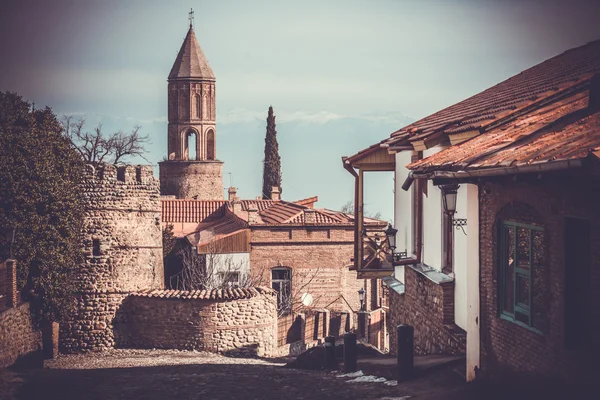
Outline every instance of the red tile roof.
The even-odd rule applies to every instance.
[[[262,294],[271,295],[275,295],[276,293],[273,289],[265,287],[253,287],[249,288],[230,288],[226,289],[196,290],[187,291],[179,290],[146,290],[131,294],[131,296],[136,297],[175,299],[190,300],[194,299],[203,300],[231,300],[248,299]]]
[[[161,199],[162,214],[161,217],[163,222],[199,222],[219,218],[223,216],[225,211],[224,205],[228,202],[226,201],[189,200],[187,199]]]
[[[390,137],[380,143],[395,146],[408,144],[419,140],[432,141],[434,145],[437,139],[444,139],[444,135],[474,130],[484,131],[497,125],[512,114],[523,112],[541,105],[568,90],[576,91],[578,86],[585,85],[593,74],[600,72],[600,39],[580,47],[569,50],[520,73],[484,91],[422,119],[392,133]]]
[[[600,158],[600,111],[588,109],[589,91],[588,89],[521,116],[510,122],[460,144],[448,148],[424,159],[411,164],[408,167],[418,173],[434,170],[466,171],[487,169],[497,167],[505,168],[531,166],[582,159],[590,156],[596,158]]]

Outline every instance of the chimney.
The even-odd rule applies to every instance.
[[[280,188],[276,186],[273,186],[271,192],[271,200],[277,201],[281,200],[280,196],[281,192]]]
[[[254,224],[258,223],[258,210],[257,206],[253,205],[250,205],[248,208],[248,223],[250,224]]]
[[[305,225],[309,225],[316,224],[316,212],[314,209],[306,208],[308,209],[304,209],[304,221]]]
[[[228,192],[228,199],[229,201],[233,201],[237,199],[237,195],[236,197],[237,192],[237,188],[233,187],[229,187]]]
[[[232,206],[233,212],[234,214],[239,216],[242,212],[242,205],[241,201],[235,200],[232,202]]]

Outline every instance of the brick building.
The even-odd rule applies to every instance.
[[[354,224],[352,216],[340,212],[314,208],[317,197],[294,202],[283,201],[273,192],[275,200],[238,200],[232,187],[229,201],[213,201],[162,199],[162,226],[173,225],[175,237],[184,239],[196,248],[199,254],[210,255],[216,253],[221,258],[211,266],[224,273],[232,267],[236,269],[234,279],[228,274],[232,284],[243,284],[250,275],[252,285],[267,285],[273,287],[282,295],[287,296],[294,310],[303,308],[326,309],[333,311],[359,311],[358,289],[363,288],[367,294],[366,308],[370,310],[381,307],[383,293],[380,279],[372,281],[355,279],[355,274],[347,269],[347,262],[352,257]],[[368,219],[365,224],[374,228],[385,229],[386,222]],[[312,299],[307,307],[300,302],[308,293]],[[236,260],[234,264],[223,265],[222,260]],[[218,286],[224,282],[214,282]]]
[[[415,344],[424,352],[452,352],[452,331],[447,330],[451,308],[445,304],[453,300],[454,324],[466,330],[467,380],[480,376],[493,379],[509,377],[514,381],[590,382],[599,372],[595,362],[600,352],[600,303],[598,254],[600,250],[599,222],[600,181],[598,177],[600,149],[600,41],[595,41],[552,58],[474,96],[392,133],[390,137],[344,161],[346,169],[366,167],[380,160],[376,168],[394,170],[396,174],[396,242],[408,244],[406,253],[396,257],[388,273],[405,285],[391,296],[391,321],[415,325]],[[402,309],[420,309],[420,319]],[[357,174],[358,188],[362,185],[361,174]],[[454,297],[445,286],[451,284]],[[427,286],[439,288],[432,293]],[[363,269],[363,276],[373,273]],[[362,257],[357,266],[360,272]]]

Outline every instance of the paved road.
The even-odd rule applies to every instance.
[[[167,351],[118,350],[99,356],[64,356],[47,363],[44,369],[0,373],[0,398],[54,400],[78,400],[147,399],[151,400],[182,399],[376,399],[386,400],[413,398],[433,399],[442,398],[477,398],[459,376],[449,370],[441,371],[428,377],[396,386],[388,386],[382,383],[349,383],[347,378],[338,378],[335,373],[297,370],[284,368],[279,364],[253,359],[235,359],[203,353]],[[12,390],[12,397],[7,393]]]

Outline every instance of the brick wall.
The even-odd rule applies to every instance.
[[[252,298],[227,301],[190,299],[167,299],[131,296],[124,303],[115,322],[115,334],[118,345],[122,347],[143,348],[160,348],[198,350],[225,353],[244,353],[265,356],[273,355],[276,347],[277,326],[276,305],[276,297],[272,294],[263,294]]]
[[[41,351],[42,341],[42,336],[40,331],[35,329],[32,323],[29,303],[24,303],[16,307],[7,309],[0,313],[0,368],[4,368],[13,364],[20,356],[24,356],[32,353]]]
[[[370,299],[371,287],[364,280],[356,279],[356,271],[349,271],[347,267],[353,254],[353,234],[351,226],[347,229],[337,228],[323,228],[315,230],[292,228],[286,230],[253,227],[252,232],[250,260],[251,271],[255,274],[263,274],[263,280],[270,286],[270,272],[272,268],[282,266],[292,268],[292,293],[299,296],[307,292],[312,294],[314,301],[311,307],[317,309],[326,307],[331,310],[338,311],[357,311],[361,308],[358,296],[358,290],[362,287],[367,290],[366,299]],[[367,301],[368,308],[371,302]]]
[[[481,309],[481,366],[483,375],[497,380],[509,376],[513,379],[524,380],[548,379],[554,381],[584,381],[597,376],[597,362],[600,351],[600,210],[600,187],[589,180],[578,179],[574,176],[563,178],[557,176],[528,182],[498,181],[480,186],[480,235],[481,273],[480,277]],[[497,223],[499,215],[523,222],[536,222],[544,226],[545,256],[545,292],[541,294],[546,300],[548,326],[541,334],[500,318],[498,314]],[[584,217],[590,220],[592,249],[590,271],[591,302],[590,309],[591,343],[579,352],[565,349],[564,258],[564,216]]]
[[[68,352],[100,350],[114,346],[113,319],[123,299],[130,293],[145,289],[162,288],[164,284],[164,273],[162,251],[162,230],[160,222],[160,196],[158,180],[153,177],[151,166],[107,166],[95,168],[89,164],[86,168],[86,177],[81,188],[86,204],[86,211],[81,242],[84,252],[84,260],[76,277],[81,289],[74,299],[76,310],[72,317],[61,324],[61,350]]]
[[[407,324],[414,327],[414,344],[415,354],[465,354],[465,333],[448,320],[448,308],[453,309],[453,289],[452,282],[441,285],[433,282],[413,268],[405,267],[405,294],[399,294],[393,290],[389,291],[390,310],[388,320],[389,325],[390,353],[397,354],[397,326],[401,324]],[[448,303],[452,304],[451,308]]]

